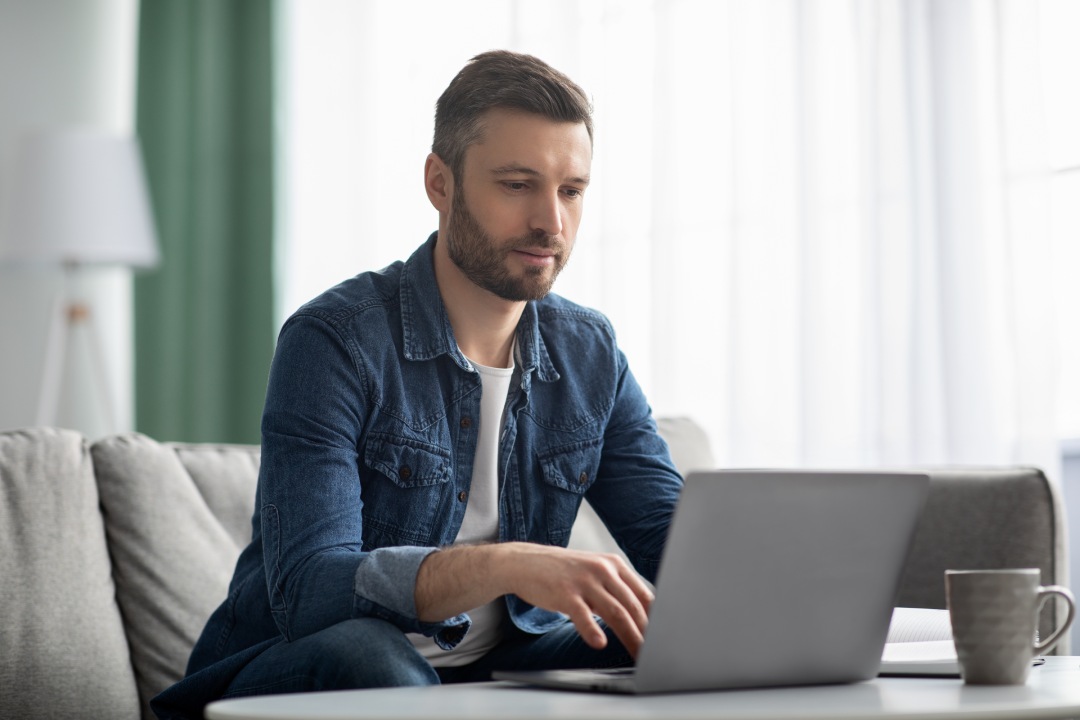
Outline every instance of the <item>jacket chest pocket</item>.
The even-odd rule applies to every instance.
[[[599,468],[602,446],[602,437],[556,448],[539,457],[540,466],[544,489],[545,513],[547,517],[548,539],[552,544],[565,546],[569,539],[571,529],[584,495],[595,481]]]
[[[363,530],[365,549],[398,545],[429,545],[437,529],[437,521],[445,516],[443,509],[452,490],[452,460],[449,452],[439,446],[388,434],[373,433],[368,437],[361,461],[367,470],[362,476]]]

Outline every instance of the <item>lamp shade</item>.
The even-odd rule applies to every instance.
[[[43,132],[26,137],[18,148],[10,194],[7,232],[0,236],[0,260],[11,262],[63,264],[110,264],[150,268],[159,262],[159,254],[154,223],[139,146],[135,138],[86,129]]]

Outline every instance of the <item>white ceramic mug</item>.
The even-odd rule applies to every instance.
[[[945,570],[946,594],[954,641],[963,678],[969,684],[1014,685],[1025,684],[1035,656],[1050,650],[1070,627],[1075,615],[1075,603],[1072,593],[1062,586],[1040,586],[1040,570],[1034,568],[992,570]],[[1068,608],[1067,617],[1051,635],[1040,642],[1036,640],[1039,614],[1044,604],[1054,596],[1065,598]]]

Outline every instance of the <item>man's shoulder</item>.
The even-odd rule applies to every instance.
[[[331,324],[337,324],[365,311],[377,311],[400,306],[400,278],[404,262],[398,261],[378,271],[367,271],[347,279],[328,289],[303,305],[294,313],[293,318],[305,316],[318,318]]]

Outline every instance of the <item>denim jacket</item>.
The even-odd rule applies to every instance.
[[[430,551],[454,542],[465,513],[478,434],[481,381],[458,347],[434,279],[434,234],[405,262],[346,280],[298,310],[282,328],[271,369],[262,426],[262,454],[251,543],[240,555],[226,601],[212,615],[191,656],[187,678],[154,701],[214,700],[243,665],[275,641],[296,639],[354,617],[380,617],[408,632],[426,633],[445,649],[453,648],[470,626],[467,614],[428,624],[415,618],[414,587],[419,565]],[[598,313],[551,295],[527,304],[516,332],[517,370],[506,405],[499,449],[499,539],[565,546],[580,503],[587,498],[639,572],[654,582],[669,523],[682,483],[608,321]],[[525,632],[542,633],[566,621],[564,616],[506,596],[511,621]]]

